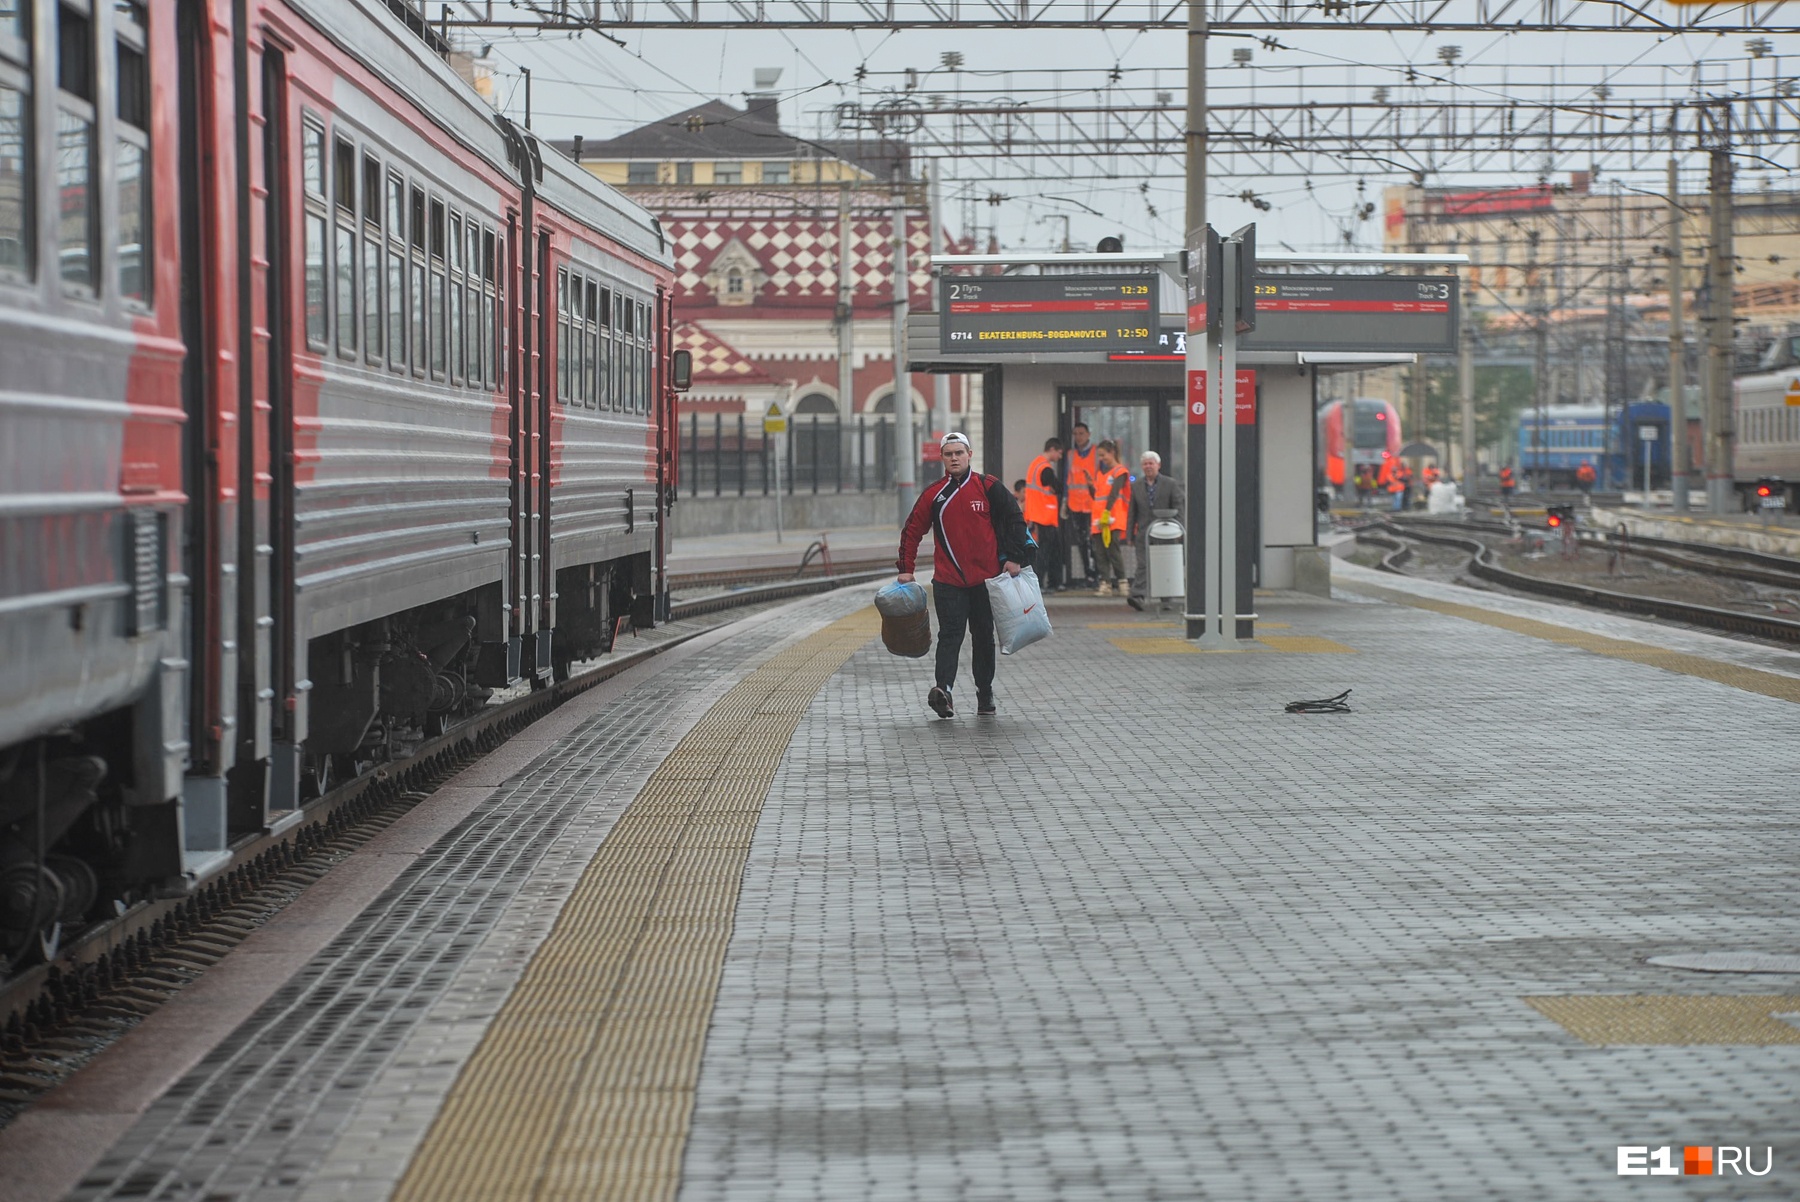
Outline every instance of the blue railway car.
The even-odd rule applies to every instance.
[[[1615,489],[1642,487],[1647,453],[1652,488],[1669,486],[1669,409],[1663,402],[1640,401],[1608,410],[1599,405],[1568,405],[1524,410],[1520,415],[1517,439],[1517,465],[1540,488],[1568,488],[1576,485],[1576,473],[1582,462],[1592,463],[1597,473],[1596,488]],[[1654,429],[1654,435],[1646,440],[1641,430]],[[1608,438],[1609,416],[1612,428]]]

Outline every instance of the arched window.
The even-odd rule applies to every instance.
[[[894,395],[891,390],[881,394],[871,407],[871,412],[879,414],[892,414],[894,410]],[[918,414],[924,412],[921,400],[916,395],[913,399],[913,413]]]
[[[797,414],[806,414],[835,415],[837,411],[836,403],[830,396],[820,393],[811,393],[801,398],[793,411]]]
[[[745,290],[744,274],[741,268],[733,266],[729,269],[726,278],[726,291],[729,296],[741,296]]]

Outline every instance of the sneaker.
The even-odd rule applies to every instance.
[[[947,719],[955,717],[950,691],[934,685],[928,696],[928,706],[941,718]]]
[[[978,716],[997,716],[997,708],[995,700],[991,693],[978,694],[978,707],[977,712]]]
[[[1127,599],[1128,605],[1134,609],[1141,612],[1145,608],[1143,599],[1136,596],[1129,596]]]
[[[1113,584],[1109,581],[1102,581],[1097,585],[1096,594],[1099,597],[1109,597],[1114,595]]]

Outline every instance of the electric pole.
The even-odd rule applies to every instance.
[[[1541,465],[1546,424],[1549,387],[1548,372],[1548,315],[1546,304],[1544,281],[1538,258],[1540,230],[1533,228],[1527,232],[1529,255],[1527,267],[1527,284],[1533,321],[1534,349],[1534,406],[1536,413],[1532,442],[1535,464]],[[1538,470],[1532,472],[1533,487],[1539,487]]]
[[[906,330],[909,300],[909,268],[906,229],[906,193],[904,179],[896,181],[892,215],[893,233],[893,343],[895,436],[898,450],[896,483],[899,505],[899,521],[903,524],[911,512],[917,493],[916,467],[919,459],[919,448],[914,431],[910,375],[907,369]]]
[[[1706,411],[1706,474],[1708,511],[1717,514],[1731,513],[1736,507],[1733,480],[1733,454],[1732,379],[1734,363],[1734,302],[1735,268],[1732,220],[1732,166],[1728,147],[1717,144],[1710,152],[1709,189],[1710,233],[1708,259],[1709,314]],[[1718,120],[1727,124],[1731,116],[1727,108]],[[1717,132],[1729,135],[1728,124]]]
[[[848,420],[855,410],[853,367],[853,295],[852,256],[850,247],[852,226],[849,188],[839,185],[839,215],[837,241],[837,300],[835,318],[837,329],[838,389],[841,420]],[[863,436],[859,425],[858,438]]]
[[[1685,387],[1685,344],[1683,324],[1684,214],[1679,195],[1679,171],[1676,157],[1668,161],[1668,200],[1670,233],[1668,272],[1669,314],[1669,370],[1670,450],[1672,510],[1685,513],[1689,507],[1688,487],[1689,457]]]

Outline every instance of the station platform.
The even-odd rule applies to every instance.
[[[924,706],[930,663],[886,654],[866,587],[807,599],[690,640],[580,696],[453,779],[0,1135],[12,1198],[275,1200],[281,1202],[860,1199],[1584,1199],[1642,1197],[1656,1182],[1617,1176],[1618,1147],[1746,1146],[1773,1170],[1695,1185],[1712,1197],[1791,1198],[1800,1192],[1800,963],[1796,963],[1800,654],[1335,564],[1336,596],[1260,595],[1259,641],[1236,651],[1198,652],[1170,619],[1075,593],[1050,599],[1055,638],[1000,661],[998,717],[937,720]],[[1759,954],[1762,973],[1688,972],[1653,957]],[[1348,690],[1351,713],[1288,714],[1283,704]]]

